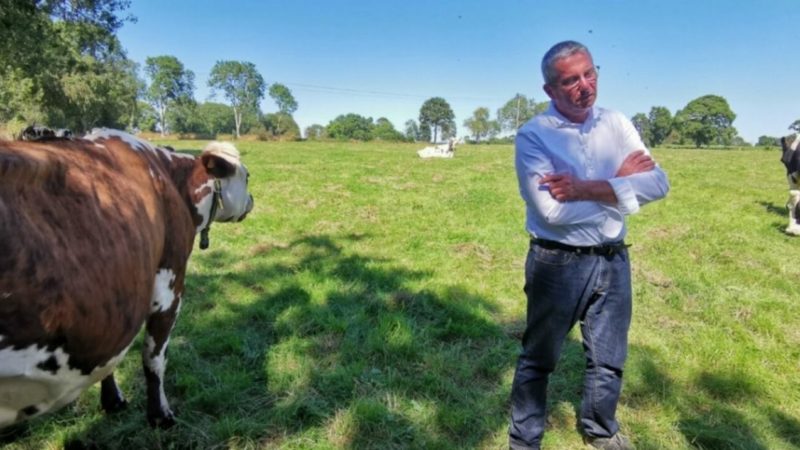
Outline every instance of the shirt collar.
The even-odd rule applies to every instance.
[[[558,111],[554,105],[554,102],[551,101],[546,114],[550,117],[551,122],[556,128],[576,127],[580,127],[591,124],[600,120],[602,116],[602,110],[596,106],[592,106],[589,115],[583,124],[574,123],[565,117]]]

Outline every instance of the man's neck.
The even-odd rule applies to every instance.
[[[556,103],[554,106],[559,113],[571,122],[578,124],[583,124],[588,118],[591,111],[591,108],[579,112],[571,113],[563,111]]]

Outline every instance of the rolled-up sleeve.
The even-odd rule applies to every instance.
[[[617,206],[621,213],[626,215],[633,214],[639,211],[640,207],[648,203],[665,197],[669,190],[669,184],[666,173],[657,164],[654,169],[649,171],[618,178],[612,178],[608,180],[617,197],[618,202]],[[649,151],[645,146],[632,123],[626,118],[620,115],[620,126],[622,131],[623,147],[625,151],[625,156],[636,150],[643,150],[649,155]]]

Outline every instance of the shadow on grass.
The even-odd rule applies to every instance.
[[[336,237],[314,235],[301,237],[286,245],[254,249],[243,270],[188,275],[185,302],[170,347],[166,393],[179,414],[177,426],[167,431],[147,430],[144,420],[144,395],[138,370],[124,387],[131,404],[126,412],[100,420],[75,437],[81,442],[102,447],[173,448],[255,447],[260,448],[479,448],[507,423],[508,384],[504,378],[514,363],[518,345],[492,318],[495,304],[458,286],[416,289],[410,286],[423,284],[432,274],[399,266],[390,260],[372,257],[350,250],[363,236]],[[201,254],[204,266],[226,268],[240,261],[240,256],[218,251]]]
[[[687,386],[680,386],[668,376],[663,368],[669,364],[670,357],[663,358],[650,349],[640,349],[632,358],[637,371],[636,382],[627,382],[624,392],[627,404],[634,408],[647,403],[659,404],[677,411],[679,416],[677,426],[689,447],[701,449],[740,449],[765,450],[770,448],[756,428],[762,422],[754,423],[754,419],[762,417],[772,425],[771,431],[787,444],[797,444],[800,440],[800,421],[768,405],[757,379],[743,368],[733,372],[702,372]],[[742,410],[754,407],[757,413],[744,414]],[[646,435],[638,438],[645,440],[645,448],[659,448],[647,446]]]
[[[792,417],[783,412],[776,409],[772,409],[768,411],[768,418],[770,423],[778,436],[786,443],[791,445],[795,448],[800,448],[800,420],[796,417]]]
[[[761,206],[764,207],[766,212],[779,216],[788,218],[788,211],[785,205],[781,206],[777,206],[771,202],[761,201],[756,202]]]
[[[757,203],[765,208],[763,209],[771,214],[778,216],[785,217],[788,221],[789,217],[789,211],[787,210],[785,205],[776,206],[773,202],[766,202],[762,200]]]
[[[784,219],[788,221],[789,217],[788,211],[785,206],[776,206],[774,203],[762,201],[759,201],[758,204],[765,208],[766,211],[774,215],[783,217]],[[783,222],[774,222],[771,227],[776,230],[781,232],[781,234],[786,234],[785,230],[787,226],[787,222],[785,221]]]
[[[421,288],[432,274],[398,265],[394,260],[373,257],[354,250],[365,235],[306,235],[287,244],[257,247],[244,257],[217,249],[195,255],[204,267],[217,267],[217,272],[189,273],[183,309],[172,338],[165,392],[179,415],[177,426],[166,431],[148,429],[144,416],[145,393],[138,358],[140,342],[129,352],[122,385],[131,404],[126,411],[110,416],[77,417],[68,410],[32,423],[20,438],[22,447],[67,423],[66,443],[91,448],[413,448],[442,449],[495,447],[508,419],[509,375],[520,347],[515,333],[525,326],[521,322],[503,326],[492,319],[495,303],[458,286]],[[688,386],[678,386],[664,369],[671,360],[645,348],[632,347],[628,368],[638,373],[624,385],[622,402],[635,410],[642,403],[665,404],[679,413],[677,429],[694,448],[767,448],[736,407],[758,401],[760,387],[739,374],[702,373]],[[584,360],[581,342],[568,338],[559,364],[549,383],[549,429],[573,429],[581,394]],[[762,412],[777,436],[791,446],[800,442],[799,419],[766,405]],[[631,437],[644,449],[651,437],[645,429]]]

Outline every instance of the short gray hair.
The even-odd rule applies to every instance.
[[[554,65],[557,60],[567,57],[579,52],[585,52],[591,59],[591,54],[586,46],[576,41],[567,40],[557,43],[548,50],[542,59],[541,68],[544,79],[546,84],[552,84],[557,81],[558,74],[554,68]]]

